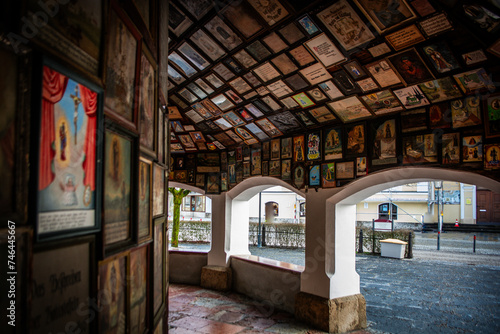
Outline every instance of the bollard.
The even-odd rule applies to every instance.
[[[363,253],[363,232],[364,231],[360,230],[359,242],[358,253]]]
[[[375,234],[373,230],[372,233],[372,254],[375,254]]]
[[[413,244],[412,237],[412,233],[411,230],[409,234],[408,245],[408,254],[407,258],[413,258],[412,251],[412,242]]]
[[[265,247],[266,245],[266,229],[264,224],[262,227],[262,246]]]
[[[473,251],[475,254],[476,250],[476,235],[474,235],[473,244]]]
[[[437,250],[440,250],[440,232],[438,229],[437,242]]]

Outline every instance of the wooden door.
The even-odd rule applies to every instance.
[[[492,214],[491,205],[491,198],[492,192],[488,190],[479,190],[476,192],[477,206],[477,223],[489,223],[491,220],[491,212]]]

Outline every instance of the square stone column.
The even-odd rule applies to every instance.
[[[323,331],[330,333],[343,333],[359,329],[367,328],[366,311],[366,303],[364,297],[360,294],[337,298],[329,299],[306,293],[300,291],[295,298],[295,316],[297,319],[307,323]]]

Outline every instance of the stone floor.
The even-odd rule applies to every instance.
[[[418,234],[413,259],[392,259],[369,255],[356,255],[356,268],[361,280],[360,289],[367,302],[368,329],[354,332],[374,334],[387,333],[500,333],[500,243],[498,235],[477,235],[477,253],[472,253],[472,235],[457,233],[447,233],[442,236],[441,252],[436,250],[436,233]],[[268,311],[263,304],[234,293],[221,293],[184,285],[171,285],[169,295],[169,333],[323,333],[296,321],[291,314],[276,310]],[[250,248],[251,254],[296,264],[303,265],[304,249]]]
[[[265,305],[235,293],[225,293],[208,290],[194,286],[171,284],[169,290],[169,334],[188,334],[195,333],[234,334],[275,333],[308,334],[325,333],[311,328],[295,320],[291,314],[277,310],[269,310]],[[352,332],[358,334],[368,334],[377,332],[360,330]]]

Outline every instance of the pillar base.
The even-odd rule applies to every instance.
[[[202,267],[201,278],[201,287],[219,291],[227,291],[231,290],[232,280],[232,272],[231,268],[227,267],[219,266],[209,266]]]
[[[366,302],[363,296],[359,294],[343,297],[333,299],[329,299],[303,292],[299,292],[295,298],[295,317],[300,320],[314,326],[323,331],[331,333],[342,333],[354,330],[363,329],[367,327],[366,312]]]

